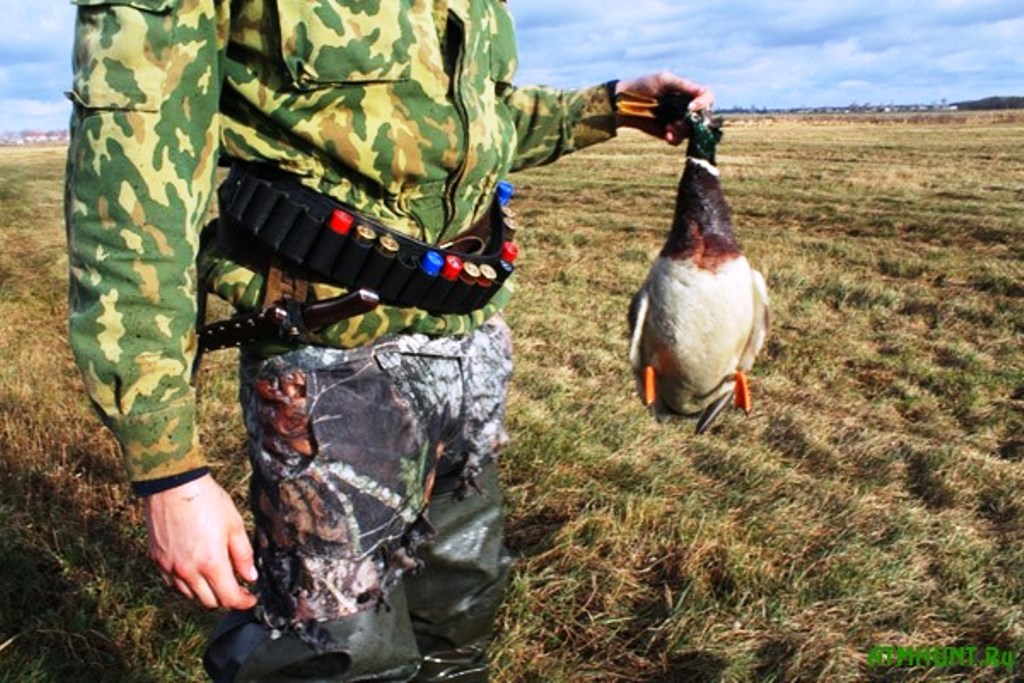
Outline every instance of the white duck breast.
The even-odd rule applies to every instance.
[[[630,360],[642,398],[662,420],[676,414],[698,420],[697,432],[705,431],[734,396],[739,407],[750,409],[745,373],[749,371],[768,334],[769,320],[767,288],[763,276],[752,268],[737,244],[716,168],[704,161],[688,159],[679,190],[674,223],[665,245],[630,308],[631,337]]]

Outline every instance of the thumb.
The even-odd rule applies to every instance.
[[[258,574],[253,561],[253,551],[251,543],[243,528],[234,530],[230,535],[228,541],[228,548],[233,568],[237,575],[250,582],[256,582]]]

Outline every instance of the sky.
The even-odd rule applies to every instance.
[[[955,102],[991,96],[1024,96],[1024,3],[1019,0],[929,0],[922,2],[879,0],[773,0],[719,0],[696,2],[681,0],[507,0],[519,30],[520,69],[516,81],[570,88],[667,69],[709,86],[716,92],[718,108],[757,107],[769,108]],[[65,0],[0,0],[0,131],[65,129],[70,107],[63,94],[69,87],[74,8]]]

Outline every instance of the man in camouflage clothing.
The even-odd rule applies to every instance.
[[[321,0],[72,0],[78,7],[66,200],[70,260],[71,342],[91,399],[119,442],[134,491],[143,497],[151,555],[168,585],[205,606],[234,609],[213,640],[206,662],[214,680],[486,680],[485,646],[507,570],[493,459],[506,438],[501,426],[510,365],[510,340],[499,315],[515,285],[512,277],[476,311],[441,312],[390,304],[304,333],[300,345],[249,344],[242,352],[242,398],[254,473],[251,502],[256,522],[256,559],[238,510],[209,474],[197,438],[192,372],[197,350],[197,292],[213,291],[245,315],[270,303],[270,289],[299,304],[333,299],[347,288],[294,267],[283,276],[248,257],[254,247],[223,239],[224,219],[201,237],[219,165],[246,164],[283,171],[296,182],[423,244],[437,245],[463,234],[491,210],[496,186],[506,175],[613,137],[617,124],[638,127],[678,145],[684,134],[682,122],[666,125],[616,114],[615,95],[624,89],[652,97],[676,93],[694,98],[691,109],[710,106],[710,91],[667,73],[575,91],[512,86],[516,57],[512,22],[503,0]],[[256,584],[254,596],[239,581]]]

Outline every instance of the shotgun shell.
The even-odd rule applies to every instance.
[[[513,264],[505,260],[501,260],[494,266],[497,274],[494,284],[496,287],[500,287],[508,278],[513,273],[515,268]]]
[[[420,307],[430,289],[434,284],[444,264],[444,259],[441,254],[436,251],[431,250],[424,253],[420,259],[418,268],[412,275],[401,292],[400,301],[406,306]]]
[[[460,276],[460,280],[467,285],[476,285],[480,276],[480,267],[471,262],[465,262],[463,265],[462,272]]]
[[[485,263],[479,266],[480,274],[478,281],[479,286],[489,287],[497,277],[497,271],[490,265]]]
[[[386,258],[394,258],[397,254],[399,250],[399,244],[395,238],[389,235],[382,235],[377,242],[377,251]]]
[[[419,264],[415,256],[411,253],[400,251],[388,272],[386,279],[381,285],[380,296],[387,303],[403,306],[411,304],[402,298],[403,291],[412,276],[419,272]]]
[[[460,275],[464,266],[463,261],[457,256],[449,254],[445,257],[445,261],[439,275],[442,278],[453,283]]]
[[[370,254],[358,276],[358,282],[360,286],[376,290],[380,287],[388,271],[391,267],[399,250],[399,245],[396,239],[390,235],[383,234],[376,241],[373,253]]]
[[[518,229],[518,225],[516,220],[514,217],[505,215],[503,222],[505,238],[509,240],[513,239]]]
[[[348,286],[354,285],[360,270],[372,250],[372,246],[376,238],[376,232],[368,226],[359,223],[336,263],[331,275],[340,282]]]
[[[424,254],[420,261],[420,270],[429,277],[437,277],[444,264],[444,260],[440,253],[431,250]]]
[[[355,236],[356,242],[361,245],[369,246],[373,244],[377,236],[376,232],[371,227],[361,224],[357,226]]]
[[[335,209],[330,216],[327,222],[328,228],[337,234],[344,236],[348,235],[352,226],[355,222],[355,217],[351,214],[341,209]]]
[[[495,284],[498,274],[494,267],[488,264],[481,264],[479,267],[480,275],[477,281],[477,286],[474,291],[471,306],[474,310],[483,307],[490,299],[497,290]]]
[[[515,192],[513,184],[504,180],[502,180],[497,183],[496,192],[496,196],[500,205],[504,206],[508,204]]]
[[[421,302],[420,307],[429,311],[437,311],[440,307],[455,283],[459,279],[464,267],[464,263],[459,257],[449,253],[444,259],[444,263],[435,281]]]
[[[519,249],[517,245],[510,241],[506,241],[503,245],[501,250],[500,259],[509,263],[514,263],[519,254]]]
[[[441,304],[441,310],[460,313],[471,309],[468,305],[476,287],[480,274],[479,266],[471,262],[465,262],[458,280],[444,298]]]

